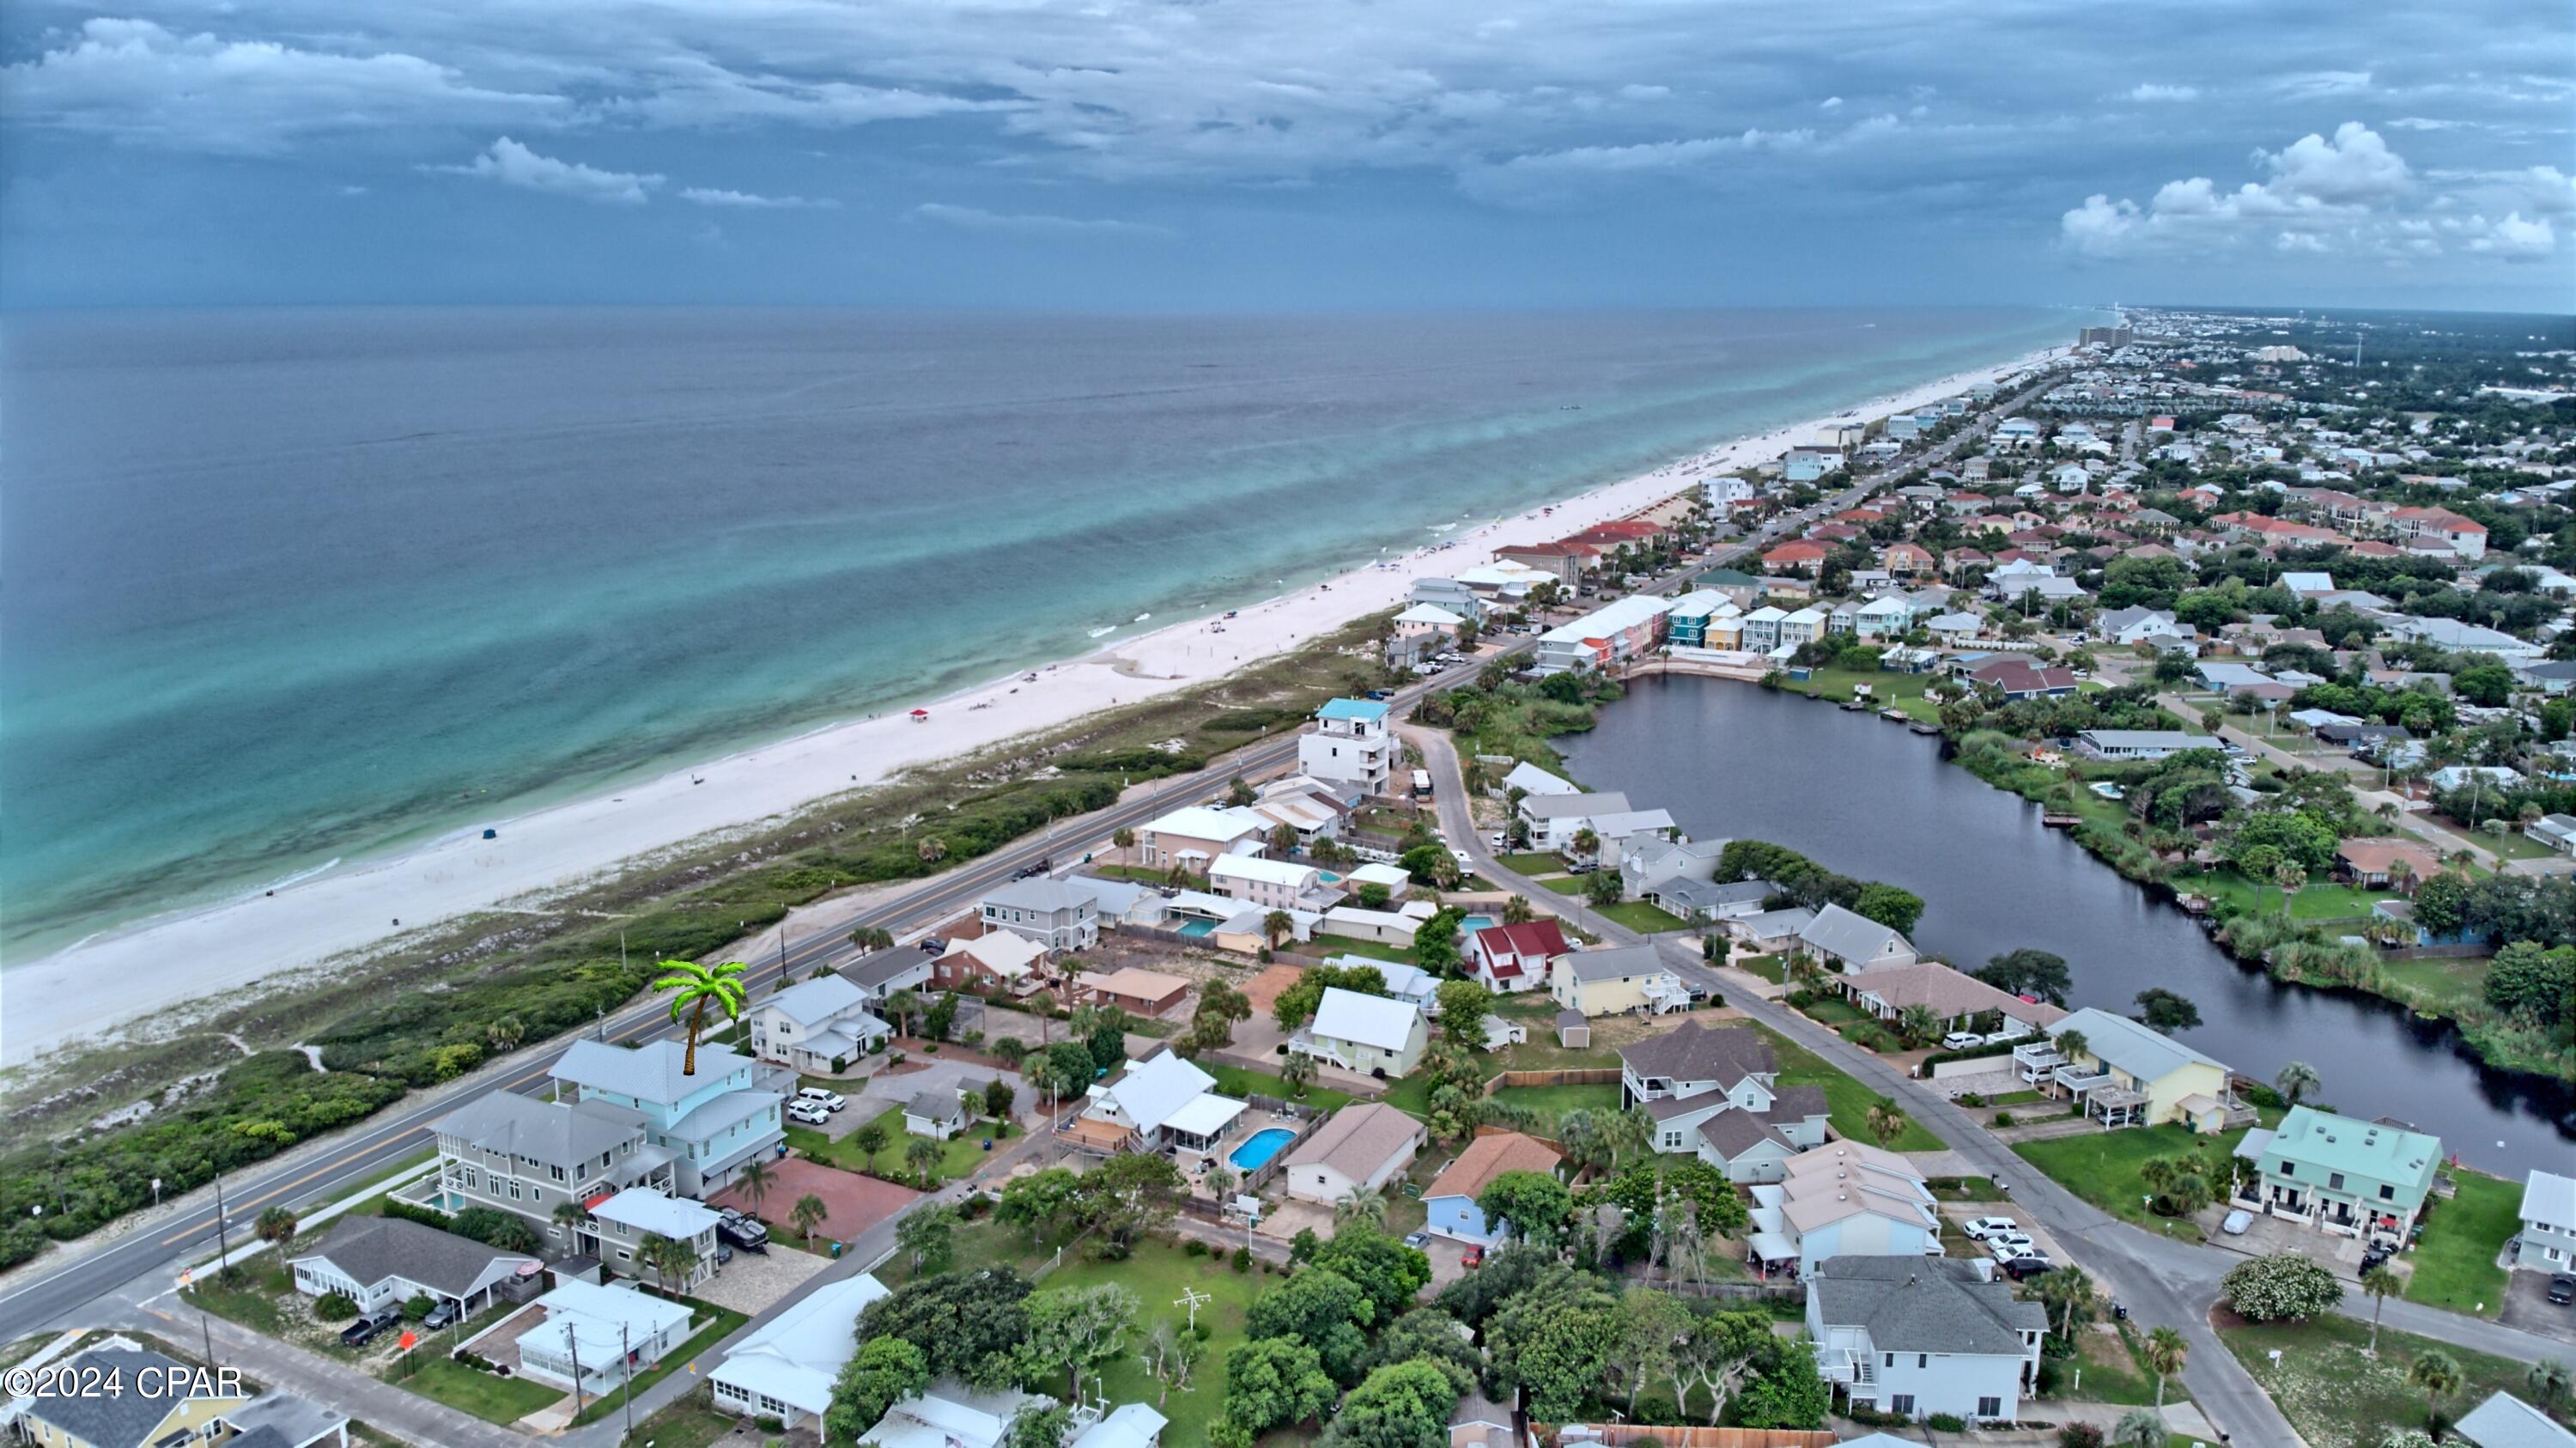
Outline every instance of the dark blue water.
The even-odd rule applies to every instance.
[[[2318,1069],[2327,1101],[2350,1116],[2392,1116],[2437,1134],[2470,1165],[2515,1177],[2529,1167],[2566,1171],[2576,1143],[2553,1124],[2576,1114],[2576,1093],[2560,1083],[2488,1070],[2459,1047],[2449,1029],[2372,998],[2282,984],[2225,956],[2184,913],[2121,877],[2062,832],[2042,827],[2035,807],[1939,759],[1940,742],[1864,713],[1716,679],[1656,678],[1638,681],[1624,701],[1603,709],[1596,730],[1557,743],[1569,766],[1588,787],[1624,791],[1641,806],[1665,807],[1693,838],[1755,838],[1789,846],[1846,875],[1895,882],[1928,902],[1914,939],[1927,953],[1969,970],[2008,950],[2033,946],[2065,957],[2073,974],[2072,1004],[2130,1014],[2134,995],[2153,985],[2177,991],[2195,1002],[2205,1022],[2180,1038],[2244,1074],[2267,1081],[2294,1058]]]
[[[0,885],[13,957],[156,906],[207,898],[531,802],[1087,651],[1093,628],[1249,600],[1435,536],[1424,530],[1629,475],[1686,451],[2066,338],[2083,317],[2028,311],[1139,319],[676,310],[24,314],[0,324],[8,605],[0,657],[0,782],[10,817]]]

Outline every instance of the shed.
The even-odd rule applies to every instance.
[[[1560,1011],[1555,1018],[1555,1025],[1560,1047],[1579,1050],[1590,1046],[1590,1020],[1579,1011],[1569,1009]]]

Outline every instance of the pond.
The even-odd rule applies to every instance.
[[[2282,984],[2227,957],[2189,916],[2120,876],[2064,834],[2041,826],[2036,808],[1939,759],[1940,743],[1876,717],[1729,681],[1664,676],[1634,682],[1625,701],[1602,708],[1596,730],[1556,742],[1572,775],[1592,789],[1625,791],[1637,808],[1665,808],[1692,838],[1760,838],[1798,850],[1841,874],[1899,884],[1928,902],[1915,938],[1925,952],[1969,970],[2012,948],[2037,947],[2065,957],[2073,975],[2072,1003],[2128,1013],[2137,992],[2157,985],[2191,998],[2205,1021],[2181,1038],[2246,1075],[2267,1081],[2290,1059],[2308,1061],[2324,1080],[2323,1099],[2350,1116],[2392,1116],[2439,1135],[2468,1165],[2516,1177],[2532,1167],[2565,1171],[2575,1134],[2559,1125],[2576,1117],[2576,1091],[2549,1079],[2491,1070],[2469,1055],[2449,1028],[2372,997]]]

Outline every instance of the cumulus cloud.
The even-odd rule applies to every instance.
[[[971,231],[1038,236],[1163,238],[1175,234],[1165,227],[1111,219],[1083,219],[1045,214],[1012,214],[943,203],[922,203],[906,214],[909,219]]]
[[[1832,96],[1827,98],[1819,104],[1819,110],[1832,111],[1841,108],[1844,104],[1843,98],[1839,96]]]
[[[677,192],[680,199],[701,206],[744,209],[835,209],[840,203],[828,198],[807,198],[799,196],[769,196],[728,189],[700,187],[686,187]]]
[[[572,102],[556,96],[474,86],[455,68],[406,53],[340,54],[269,41],[226,40],[209,33],[182,35],[146,19],[89,19],[65,44],[0,69],[0,110],[18,122],[164,148],[246,154],[272,153],[312,134],[433,124],[548,124],[572,114]]]
[[[2408,164],[2389,149],[2383,138],[2357,121],[2341,124],[2331,141],[2313,132],[2279,153],[2256,152],[2256,158],[2274,175],[2269,189],[2285,197],[2313,201],[2332,206],[2366,205],[2390,200],[2406,191],[2412,182]]]
[[[2200,93],[2196,87],[2185,85],[2150,83],[2141,83],[2127,93],[2127,99],[2136,102],[2156,103],[2169,102],[2185,102],[2197,99]]]
[[[642,205],[665,178],[659,174],[615,172],[544,156],[506,135],[464,165],[430,167],[426,169],[490,180],[504,185],[604,204]]]
[[[2324,250],[2321,230],[2350,223],[2409,194],[2416,184],[2410,168],[2380,137],[2359,122],[2347,122],[2330,138],[2311,133],[2278,152],[2256,150],[2252,158],[2270,177],[2226,192],[2205,176],[2166,182],[2144,206],[2098,193],[2060,216],[2060,240],[2080,254],[2101,259],[2146,252],[2234,245],[2253,234],[2273,233],[2277,250]]]
[[[2481,219],[2473,219],[2473,223],[2484,225],[2483,233],[2472,237],[2467,243],[2468,250],[2516,262],[2539,261],[2555,254],[2555,229],[2548,218],[2526,220],[2516,212],[2492,223],[2483,223]]]

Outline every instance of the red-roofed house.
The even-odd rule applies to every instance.
[[[1972,670],[1968,676],[1973,683],[1999,687],[2008,701],[2039,697],[2063,697],[2077,692],[2078,682],[2071,669],[2035,667],[2029,660],[2017,657],[1991,659]]]
[[[1471,934],[1468,964],[1472,977],[1496,993],[1511,993],[1541,988],[1548,982],[1550,960],[1571,950],[1558,923],[1550,918],[1517,924],[1492,926]]]
[[[2395,510],[2390,521],[2401,535],[2421,541],[2440,541],[2465,558],[2480,558],[2484,554],[2488,531],[2484,525],[2448,509],[2439,507],[2408,507]]]
[[[1765,553],[1762,559],[1766,572],[1777,574],[1795,574],[1811,576],[1818,572],[1829,552],[1823,545],[1802,539],[1790,541]]]
[[[1929,551],[1911,542],[1896,542],[1884,549],[1881,556],[1881,566],[1891,575],[1899,577],[1911,577],[1931,573],[1935,561]]]

